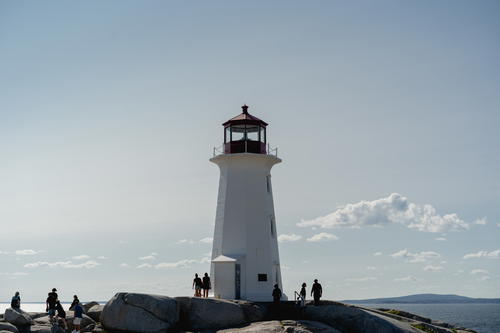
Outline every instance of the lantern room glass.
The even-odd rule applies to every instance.
[[[265,127],[257,125],[249,124],[240,124],[238,125],[233,125],[225,127],[224,139],[224,143],[239,141],[258,141],[266,144],[266,132]]]

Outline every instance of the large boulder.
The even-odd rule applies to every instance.
[[[84,310],[85,314],[86,313],[90,310],[89,309],[96,305],[100,305],[98,304],[100,303],[93,301],[86,303],[83,305],[82,306]]]
[[[179,311],[176,300],[172,298],[164,296],[130,293],[117,293],[112,299],[108,301],[104,307],[100,317],[103,327],[108,330],[113,330],[126,331],[140,333],[156,333],[168,331],[172,327],[177,324],[179,317]]]
[[[104,308],[104,306],[98,304],[93,306],[86,312],[87,315],[95,321],[98,322],[100,322],[100,316]]]
[[[29,316],[33,319],[36,319],[42,317],[47,316],[47,312],[28,312]]]
[[[190,331],[211,330],[215,330],[236,327],[250,322],[248,315],[256,318],[260,315],[253,313],[255,309],[251,303],[246,304],[225,300],[202,298],[180,297],[175,297],[180,306],[180,321],[179,326],[183,329]],[[245,312],[246,308],[247,314]]]
[[[6,308],[4,316],[4,320],[16,326],[22,326],[31,325],[33,324],[33,320],[28,313],[20,309],[18,309]]]
[[[5,322],[0,322],[0,331],[9,331],[13,333],[18,333],[18,329],[13,325],[11,323]]]
[[[279,321],[276,320],[272,321],[267,321],[255,322],[243,327],[237,328],[231,328],[217,331],[217,333],[321,333],[341,333],[341,332],[323,323],[312,321],[303,321],[287,320]]]
[[[403,322],[361,309],[353,306],[349,306],[344,304],[331,302],[329,305],[319,306],[308,306],[304,308],[302,313],[304,318],[310,320],[323,322],[343,332],[356,333],[374,332],[381,333],[422,333],[408,323]]]
[[[34,326],[31,326],[29,332],[36,333],[52,333],[52,328],[51,326],[43,325],[39,325],[35,324]]]

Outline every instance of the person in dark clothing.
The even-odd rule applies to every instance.
[[[66,333],[67,327],[65,330],[65,326],[66,324],[64,320],[64,323],[62,319],[60,319],[56,322],[54,322],[51,328],[51,333]]]
[[[58,300],[58,294],[55,292],[57,291],[55,287],[54,289],[53,287],[52,292],[48,293],[48,296],[46,302],[46,311],[48,312],[51,323],[52,322],[54,318],[56,310],[56,304]]]
[[[210,278],[208,275],[208,273],[205,273],[203,279],[202,278],[203,290],[203,297],[207,298],[208,296],[209,291],[211,288],[211,283]]]
[[[322,295],[322,287],[320,283],[319,284],[317,279],[315,279],[311,290],[311,295],[313,296],[314,300],[314,305],[317,306],[319,305],[320,299]]]
[[[198,276],[197,272],[193,281],[193,288],[195,289],[195,293],[194,296],[197,297],[201,297],[201,292],[203,284],[202,279],[198,277]]]
[[[73,310],[75,305],[80,302],[79,301],[79,300],[77,295],[74,295],[73,298],[73,300],[69,308],[70,312],[71,311]]]
[[[278,304],[280,301],[282,296],[282,292],[279,287],[278,284],[275,284],[274,287],[272,294],[274,303]]]
[[[306,296],[306,283],[304,282],[301,287],[300,293],[300,297],[301,297],[300,303],[302,307],[305,306]]]
[[[11,308],[16,310],[20,309],[21,301],[20,294],[17,290],[15,294],[12,298],[11,301]]]
[[[58,299],[58,301],[56,303],[57,316],[59,319],[60,322],[61,320],[63,324],[65,329],[69,328],[67,326],[66,317],[66,313]]]

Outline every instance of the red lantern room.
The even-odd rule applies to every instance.
[[[248,113],[248,105],[243,105],[241,114],[223,123],[224,129],[224,154],[246,153],[266,154],[266,127],[268,124],[260,119]]]

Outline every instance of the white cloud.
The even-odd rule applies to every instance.
[[[435,240],[440,241],[444,241],[448,240],[444,237],[438,237],[436,238],[435,239]]]
[[[308,243],[309,242],[316,242],[328,240],[337,240],[338,238],[336,235],[328,233],[323,232],[318,234],[311,236],[313,237],[307,238]]]
[[[31,249],[26,249],[22,250],[16,250],[15,253],[17,255],[35,255],[39,253],[40,253],[40,251],[36,251]]]
[[[472,270],[471,270],[470,274],[474,275],[479,274],[489,274],[489,271],[488,271],[484,269],[474,269]]]
[[[190,265],[195,263],[199,263],[200,261],[192,259],[185,259],[175,262],[164,262],[157,264],[154,266],[156,269],[167,268],[186,268],[190,267]]]
[[[278,236],[278,241],[281,242],[292,242],[297,241],[303,238],[302,237],[302,236],[294,234],[282,234]]]
[[[396,258],[403,258],[408,262],[413,263],[417,263],[426,262],[430,260],[440,258],[440,254],[437,253],[432,251],[424,251],[413,253],[409,252],[408,250],[404,249],[390,255],[391,257]]]
[[[384,254],[381,252],[376,252],[372,254],[374,255],[372,256],[380,256]]]
[[[426,265],[423,269],[424,271],[437,272],[442,270],[445,268],[442,266]]]
[[[83,260],[90,259],[90,256],[83,254],[81,255],[80,255],[72,257],[72,259],[77,260]]]
[[[29,275],[28,273],[24,272],[15,272],[13,273],[0,273],[0,276],[25,276]]]
[[[213,241],[213,237],[206,237],[199,240],[201,241],[199,242],[204,243],[212,243]]]
[[[406,282],[410,281],[415,282],[419,280],[413,276],[404,276],[406,277],[396,278],[392,280],[395,282]]]
[[[53,268],[57,267],[66,268],[73,268],[77,269],[84,268],[89,269],[94,268],[102,264],[99,263],[91,260],[92,261],[87,261],[79,264],[75,264],[71,261],[64,261],[52,262],[40,261],[32,263],[28,263],[23,266],[27,268],[48,267]]]
[[[491,277],[486,275],[484,276],[483,276],[479,278],[478,277],[478,281],[486,281],[491,279]]]
[[[123,268],[130,268],[131,266],[129,264],[125,263],[121,263],[119,266]]]
[[[463,256],[463,259],[480,258],[484,258],[495,259],[500,257],[500,249],[495,250],[490,252],[486,251],[479,251],[475,253],[470,253]]]
[[[104,256],[98,256],[97,259],[104,260],[110,259],[108,257]]]
[[[484,217],[483,218],[475,220],[473,223],[477,225],[486,225],[487,223],[487,219],[488,218]]]
[[[349,278],[345,279],[345,281],[350,282],[360,282],[373,281],[378,279],[376,277],[368,276],[367,277],[355,278]]]
[[[137,266],[138,269],[145,268],[150,268],[154,266],[148,263],[144,263]]]
[[[194,244],[195,242],[193,240],[189,239],[183,239],[179,240],[175,243],[178,244]]]
[[[374,266],[367,266],[366,269],[369,270],[376,270],[376,267]]]
[[[371,201],[361,201],[357,203],[344,205],[340,207],[332,213],[310,220],[300,222],[297,225],[301,227],[312,227],[317,226],[323,228],[336,228],[341,227],[360,228],[366,226],[382,226],[392,224],[401,224],[413,229],[426,232],[440,232],[466,230],[470,225],[458,217],[456,213],[448,214],[442,216],[438,214],[433,206],[427,204],[423,205],[409,202],[407,198],[397,193],[393,193],[387,197]]]
[[[140,260],[155,260],[157,255],[157,254],[158,253],[154,252],[150,254],[142,257],[137,258]]]

